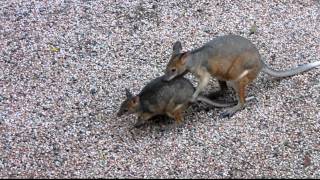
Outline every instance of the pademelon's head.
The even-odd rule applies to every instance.
[[[139,96],[133,96],[130,91],[127,88],[125,89],[126,93],[126,99],[122,102],[119,110],[117,114],[118,118],[119,117],[125,114],[126,115],[132,114],[137,112],[140,106],[140,100]]]
[[[187,70],[187,59],[188,61],[189,52],[183,52],[181,53],[182,48],[181,43],[182,42],[178,41],[173,45],[173,51],[170,59],[169,62],[166,67],[164,78],[165,81],[169,81],[174,78],[185,73]]]

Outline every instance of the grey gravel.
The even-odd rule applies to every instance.
[[[248,88],[248,95],[257,97],[257,101],[248,102],[245,108],[229,119],[219,119],[219,114],[224,110],[216,108],[204,110],[196,106],[191,106],[185,114],[185,121],[181,127],[173,127],[172,121],[156,120],[140,129],[133,129],[134,115],[121,118],[115,116],[121,102],[125,97],[124,88],[128,88],[136,94],[152,79],[162,74],[169,59],[173,43],[178,39],[182,42],[183,50],[190,50],[200,46],[214,37],[231,33],[241,35],[251,40],[256,45],[267,64],[276,69],[285,69],[306,63],[320,60],[320,4],[319,0],[287,1],[235,1],[188,0],[158,1],[118,0],[49,0],[39,1],[17,0],[1,0],[0,8],[0,178],[181,178],[320,178],[320,100],[320,70],[317,68],[302,74],[280,80],[275,80],[263,74]],[[218,84],[213,78],[206,92],[215,90]],[[187,75],[196,86],[197,80],[191,75]]]

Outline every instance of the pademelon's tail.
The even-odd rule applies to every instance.
[[[286,77],[298,74],[309,70],[318,66],[320,66],[320,61],[315,61],[317,62],[307,63],[309,64],[304,64],[295,68],[288,70],[280,71],[274,70],[269,67],[264,63],[262,71],[274,77],[280,78],[285,77]]]
[[[199,95],[197,98],[197,100],[198,100],[213,106],[216,107],[228,107],[233,106],[237,104],[237,102],[223,102],[219,101],[211,100],[204,96]],[[253,99],[255,99],[255,97],[254,96],[250,96],[246,98],[245,101],[249,101]]]

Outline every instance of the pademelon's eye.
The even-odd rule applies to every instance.
[[[173,72],[176,72],[176,70],[177,69],[173,68],[172,67],[171,72],[175,73]]]

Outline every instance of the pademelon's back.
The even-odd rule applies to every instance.
[[[211,57],[216,56],[224,57],[225,56],[231,56],[243,53],[243,52],[248,51],[257,53],[259,55],[258,49],[256,47],[251,41],[241,36],[235,35],[229,34],[231,35],[220,36],[216,37],[210,41],[205,44],[201,47],[194,50],[191,52],[207,52],[204,54],[207,54],[211,56]]]
[[[195,89],[189,80],[183,77],[179,77],[175,78],[170,81],[165,81],[163,80],[163,76],[156,78],[149,82],[142,90],[139,94],[142,107],[145,110],[149,110],[158,108],[161,109],[166,107],[169,103],[182,104],[186,103],[190,100]]]

